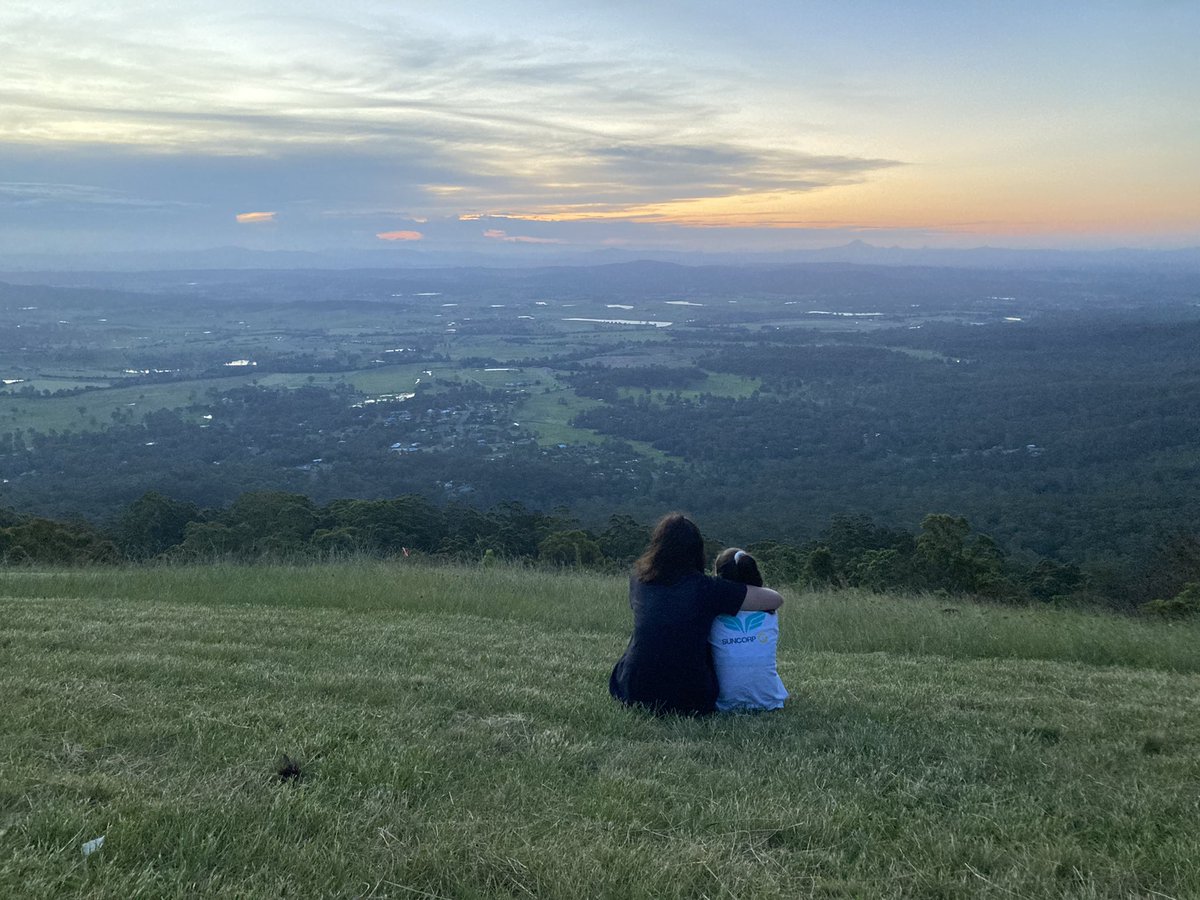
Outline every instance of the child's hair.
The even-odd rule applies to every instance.
[[[717,556],[714,566],[714,571],[717,576],[727,580],[743,583],[754,586],[762,587],[764,583],[756,561],[750,554],[743,550],[736,548],[727,548]]]

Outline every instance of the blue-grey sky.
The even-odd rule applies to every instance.
[[[854,237],[907,246],[1177,246],[1200,243],[1200,4],[1193,2],[930,3],[792,2],[462,2],[97,2],[5,0],[0,17],[0,239],[8,252],[197,249],[228,244],[268,249],[412,248],[454,250],[546,243],[571,248],[776,249],[833,245]]]

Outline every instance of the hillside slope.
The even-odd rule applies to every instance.
[[[955,606],[926,600],[829,595],[791,596],[783,614],[780,669],[793,698],[780,714],[663,721],[618,707],[605,694],[607,673],[627,637],[628,616],[621,579],[490,569],[368,563],[306,568],[228,567],[0,573],[0,690],[6,698],[0,755],[0,894],[30,896],[369,896],[373,897],[1034,896],[1200,895],[1200,865],[1191,842],[1200,765],[1200,629],[1062,612]],[[103,834],[104,847],[83,861],[80,844]]]

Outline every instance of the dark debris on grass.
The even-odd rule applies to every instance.
[[[305,778],[306,774],[303,770],[299,761],[292,758],[287,754],[283,752],[278,761],[276,767],[276,776],[281,783],[298,782]]]

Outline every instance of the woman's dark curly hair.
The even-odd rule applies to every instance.
[[[643,583],[670,584],[693,572],[703,573],[705,566],[704,538],[696,524],[682,514],[673,513],[665,516],[658,522],[652,534],[649,545],[633,566],[633,576]]]

